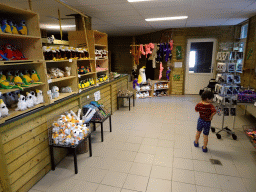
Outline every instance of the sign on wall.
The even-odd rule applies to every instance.
[[[99,101],[101,99],[100,95],[100,91],[98,91],[94,93],[95,101]]]

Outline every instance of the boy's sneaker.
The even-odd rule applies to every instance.
[[[196,144],[194,140],[194,145],[195,147],[199,147],[199,143]]]
[[[204,153],[208,152],[208,148],[206,146],[205,150],[202,145],[202,150]]]

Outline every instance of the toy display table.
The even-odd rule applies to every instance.
[[[103,125],[104,121],[106,121],[109,117],[110,132],[112,132],[111,118],[111,114],[108,115],[108,116],[101,120],[91,120],[90,123],[93,123],[93,131],[96,131],[96,123],[100,123],[101,125],[101,137],[102,143],[104,141],[103,130]]]
[[[134,94],[127,96],[117,96],[117,109],[119,109],[119,99],[124,98],[130,99],[129,100],[129,112],[130,110],[130,104],[131,104],[130,100],[133,96],[133,108],[135,105],[135,101]]]
[[[53,149],[54,147],[59,148],[65,148],[69,149],[73,151],[74,161],[75,174],[79,173],[78,172],[77,159],[77,148],[81,143],[86,141],[87,138],[89,141],[89,148],[90,158],[92,155],[91,138],[91,133],[88,133],[87,137],[84,137],[86,138],[82,140],[76,145],[66,145],[68,146],[55,144],[50,144],[50,148],[51,162],[51,166],[52,170],[55,170],[54,156]]]

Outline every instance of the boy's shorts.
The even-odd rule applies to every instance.
[[[211,121],[204,121],[203,119],[199,118],[198,120],[197,127],[197,131],[201,132],[203,129],[203,134],[205,135],[209,135],[210,130],[211,126]]]

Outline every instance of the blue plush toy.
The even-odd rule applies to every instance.
[[[10,25],[8,24],[6,19],[5,19],[1,21],[3,22],[2,23],[1,28],[2,32],[8,33],[12,33],[12,31]]]
[[[17,28],[19,33],[23,35],[27,35],[28,33],[28,32],[25,21],[23,20],[22,20],[19,27]]]

